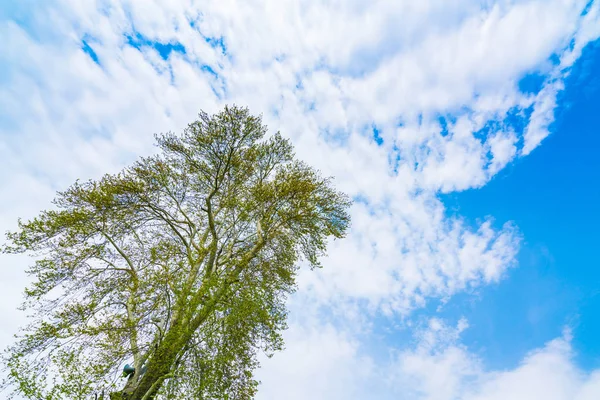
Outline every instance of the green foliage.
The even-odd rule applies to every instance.
[[[331,181],[295,158],[291,144],[278,133],[265,139],[266,127],[246,109],[233,106],[214,116],[203,113],[178,136],[170,133],[156,136],[161,154],[141,159],[117,175],[107,175],[98,181],[77,182],[55,198],[55,210],[44,211],[34,220],[19,223],[19,231],[9,233],[4,252],[33,254],[36,260],[27,272],[35,279],[25,292],[24,308],[33,311],[32,321],[5,354],[9,386],[28,399],[87,399],[102,392],[112,399],[251,399],[259,386],[253,377],[259,351],[272,353],[283,348],[281,333],[286,325],[285,297],[295,289],[295,278],[300,258],[317,268],[330,237],[343,238],[349,223],[348,198],[332,188]],[[137,371],[124,384],[121,372],[125,361]]]

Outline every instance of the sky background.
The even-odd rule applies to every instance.
[[[322,271],[301,270],[298,291],[289,301],[291,311],[285,351],[261,362],[259,399],[372,399],[483,400],[506,399],[593,400],[600,394],[600,245],[600,135],[600,2],[564,0],[281,1],[111,1],[50,0],[46,1],[0,1],[0,211],[0,232],[16,228],[17,217],[30,218],[49,206],[55,192],[79,180],[117,171],[139,157],[153,153],[153,132],[180,131],[202,110],[212,113],[231,103],[247,106],[274,130],[291,139],[299,157],[335,178],[336,185],[354,198],[351,231],[345,240],[332,243]],[[17,308],[28,279],[24,272],[28,258],[0,255],[0,347],[6,347],[27,318]]]

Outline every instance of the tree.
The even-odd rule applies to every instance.
[[[330,238],[343,238],[349,223],[349,198],[334,189],[331,180],[295,158],[291,144],[278,133],[268,138],[260,117],[251,116],[247,109],[233,106],[211,117],[204,112],[178,136],[171,133],[157,135],[158,155],[141,159],[120,173],[85,182],[78,181],[54,199],[55,209],[41,212],[35,219],[19,223],[19,231],[7,233],[6,253],[29,253],[37,258],[28,271],[35,282],[25,290],[24,309],[34,310],[32,322],[5,355],[8,378],[4,384],[16,388],[14,392],[34,399],[101,398],[137,400],[164,399],[251,399],[259,385],[253,378],[253,371],[258,365],[257,356],[261,351],[271,355],[283,346],[281,334],[286,325],[285,299],[295,288],[295,278],[301,259],[316,268]],[[127,384],[118,378],[125,362],[130,363]]]

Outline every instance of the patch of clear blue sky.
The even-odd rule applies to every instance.
[[[127,43],[131,46],[140,50],[144,47],[150,47],[156,50],[159,54],[163,60],[167,60],[172,52],[176,52],[182,54],[186,54],[185,47],[180,43],[175,41],[166,43],[161,42],[149,39],[138,32],[134,32],[131,34],[126,36],[127,40]]]
[[[379,129],[375,126],[373,126],[373,138],[375,141],[379,146],[383,145],[384,140],[383,139],[381,136],[381,133]]]
[[[546,76],[537,72],[526,74],[518,83],[519,90],[524,93],[537,95],[539,93],[543,86]]]
[[[82,49],[96,64],[100,65],[99,59],[98,56],[91,45],[88,42],[89,38],[87,41],[84,37],[84,39],[82,39]]]
[[[591,8],[591,7],[595,1],[596,0],[589,0],[581,14],[581,16],[585,16],[589,11]]]
[[[464,216],[473,221],[491,215],[496,219],[496,227],[512,219],[525,237],[518,259],[519,263],[500,284],[482,289],[477,296],[461,295],[450,301],[440,314],[451,318],[463,315],[469,319],[471,326],[464,334],[465,343],[480,353],[491,368],[514,367],[527,352],[560,335],[564,326],[572,326],[578,362],[585,368],[600,367],[600,321],[597,317],[600,312],[600,126],[600,41],[587,46],[566,82],[566,90],[559,96],[555,122],[551,128],[552,133],[534,152],[510,165],[483,188],[442,196],[451,213]]]

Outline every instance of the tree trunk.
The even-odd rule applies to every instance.
[[[206,319],[215,308],[217,303],[225,294],[231,284],[224,284],[216,294],[207,302],[199,313],[191,321],[185,318],[177,319],[166,334],[163,340],[150,359],[147,364],[147,370],[141,377],[131,394],[126,393],[127,386],[120,392],[122,397],[110,400],[154,400],[156,394],[160,389],[165,380],[172,371],[172,368],[176,361],[177,357],[190,341],[195,331]],[[252,252],[254,255],[261,247],[265,243],[261,240],[260,245],[256,245]],[[241,265],[236,267],[233,277],[237,277],[242,269]]]
[[[170,373],[178,355],[183,348],[189,335],[189,327],[184,327],[179,323],[175,323],[166,335],[161,343],[152,356],[147,362],[147,368],[136,384],[129,393],[126,393],[127,387],[120,392],[123,397],[117,398],[113,400],[153,400],[161,387],[166,377]]]

